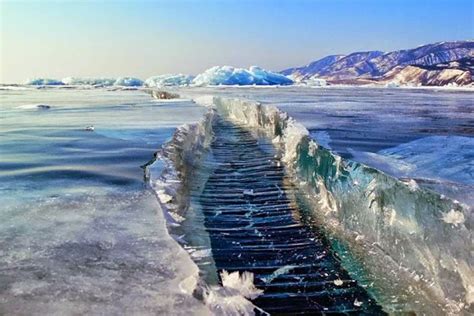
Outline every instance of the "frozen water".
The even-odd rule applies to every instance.
[[[280,74],[268,71],[256,66],[253,66],[248,69],[236,68],[229,66],[215,66],[198,75],[193,81],[194,84],[199,86],[214,85],[288,85],[293,83],[293,81],[287,77]]]
[[[360,161],[400,178],[416,178],[418,182],[422,182],[426,186],[466,203],[470,205],[474,205],[474,198],[471,193],[474,192],[474,138],[470,137],[456,136],[430,136],[417,139],[410,142],[401,144],[395,147],[384,149],[377,153],[350,151],[356,161]]]
[[[166,75],[162,75],[154,76],[149,78],[145,81],[145,85],[149,87],[158,87],[181,86],[186,86],[191,84],[194,77],[189,75],[179,74],[164,74]]]
[[[180,94],[194,97],[211,94],[255,100],[274,105],[286,112],[306,127],[319,144],[332,150],[345,158],[354,159],[382,169],[395,176],[416,177],[421,170],[432,170],[431,175],[422,175],[435,181],[417,181],[420,186],[430,188],[452,197],[471,204],[472,188],[452,177],[444,177],[449,173],[453,174],[460,170],[467,171],[455,177],[474,178],[474,173],[470,171],[473,167],[461,166],[453,161],[465,162],[471,159],[466,140],[458,144],[463,137],[472,140],[474,133],[472,123],[474,119],[472,99],[473,92],[426,89],[401,89],[341,87],[320,87],[316,88],[287,86],[289,87],[252,87],[238,88],[230,87],[186,89]],[[437,150],[426,163],[421,159],[409,163],[418,165],[416,173],[399,173],[398,169],[407,165],[405,159],[395,159],[388,155],[379,156],[379,152],[423,138],[437,136],[427,139]],[[435,142],[445,139],[443,147]],[[425,150],[429,151],[430,145],[426,144]],[[449,153],[442,153],[445,148]],[[442,138],[446,136],[456,138]]]
[[[216,109],[224,116],[253,130],[257,128],[271,139],[280,136],[280,146],[287,170],[295,182],[300,184],[302,190],[299,204],[305,205],[307,211],[314,222],[324,226],[332,236],[332,240],[348,270],[358,274],[364,280],[376,285],[376,296],[389,310],[404,311],[393,305],[389,298],[392,292],[396,298],[411,296],[404,309],[430,314],[441,308],[446,313],[458,313],[472,303],[470,257],[471,230],[467,220],[471,215],[469,208],[439,194],[421,189],[413,179],[403,182],[374,169],[343,158],[317,146],[309,137],[308,131],[299,123],[283,113],[279,113],[275,107],[233,98],[215,98]],[[359,249],[352,241],[341,247],[345,240],[352,239],[354,234],[358,237],[363,235],[363,248]],[[363,251],[358,260],[351,259],[359,251]],[[363,302],[355,300],[353,304],[360,306]],[[411,293],[404,291],[408,287]],[[405,151],[396,149],[397,153]],[[364,267],[361,271],[361,262]]]
[[[2,91],[0,159],[0,283],[0,314],[45,315],[58,315],[85,314],[98,315],[135,314],[139,315],[208,314],[203,304],[184,291],[186,281],[197,277],[198,269],[186,252],[168,235],[163,214],[154,193],[145,186],[142,165],[152,159],[156,149],[172,136],[176,126],[199,119],[203,114],[203,109],[189,102],[161,103],[140,91],[73,90],[53,89],[42,90],[33,89],[24,91]],[[17,108],[25,104],[51,104],[51,109],[44,111],[34,111]],[[85,132],[84,126],[95,126],[95,132]]]

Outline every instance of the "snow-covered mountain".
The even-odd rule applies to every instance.
[[[420,85],[441,86],[451,84],[462,86],[472,83],[472,79],[474,72],[474,57],[466,57],[464,58],[450,62],[443,62],[433,65],[428,66],[420,65],[396,66],[386,73],[384,75],[379,81],[389,83],[415,85]]]
[[[365,83],[375,81],[385,81],[396,77],[401,82],[411,82],[424,85],[433,85],[454,83],[463,85],[470,84],[474,73],[470,67],[465,67],[470,60],[474,60],[474,40],[443,42],[425,45],[415,48],[385,53],[378,51],[358,52],[347,55],[334,55],[328,56],[302,67],[286,69],[281,72],[297,81],[303,81],[313,78],[323,78],[330,82]]]

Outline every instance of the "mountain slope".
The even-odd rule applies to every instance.
[[[289,76],[294,76],[294,78],[304,78],[307,76],[311,77],[313,75],[326,68],[339,60],[346,56],[342,55],[331,55],[323,58],[319,60],[312,62],[305,66],[294,68],[290,68],[280,72],[284,75]]]
[[[443,63],[427,66],[417,65],[397,66],[386,73],[380,80],[381,81],[387,83],[391,82],[398,84],[422,85],[437,86],[441,86],[450,84],[463,85],[469,85],[472,81],[472,76],[474,73],[474,57],[468,57],[447,63]]]
[[[443,84],[455,83],[464,85],[472,83],[473,68],[460,67],[464,59],[474,58],[474,40],[444,42],[424,45],[414,48],[385,53],[378,51],[358,52],[347,55],[332,55],[313,62],[306,66],[287,69],[280,73],[289,76],[298,81],[303,81],[312,78],[322,78],[334,83],[342,82],[363,83],[374,81],[385,81],[389,78],[405,78],[410,82],[423,85]],[[438,66],[442,68],[430,69],[425,67]],[[455,61],[462,61],[450,65],[445,64]],[[437,77],[441,75],[439,79],[432,79]]]

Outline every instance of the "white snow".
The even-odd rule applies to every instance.
[[[288,85],[293,83],[293,81],[287,77],[283,75],[265,70],[257,66],[253,66],[248,69],[236,68],[229,66],[215,66],[198,75],[193,81],[194,85],[202,86],[211,85]]]
[[[159,75],[151,77],[146,80],[145,81],[145,85],[148,87],[158,87],[181,86],[187,86],[191,84],[194,77],[190,75],[180,74],[166,74],[162,75]]]
[[[456,210],[452,209],[448,212],[443,214],[442,219],[445,223],[451,224],[457,227],[459,225],[464,223],[465,222],[465,218],[463,213],[459,211],[454,211]]]

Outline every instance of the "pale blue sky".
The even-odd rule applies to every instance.
[[[60,79],[67,76],[136,76],[145,79],[152,75],[167,73],[198,73],[213,65],[230,65],[243,67],[259,65],[272,70],[301,65],[329,54],[378,49],[386,51],[413,47],[426,43],[448,40],[474,39],[474,24],[473,0],[361,0],[267,1],[263,0],[247,1],[238,0],[204,1],[0,1],[0,82],[23,82],[26,78],[40,76]]]

